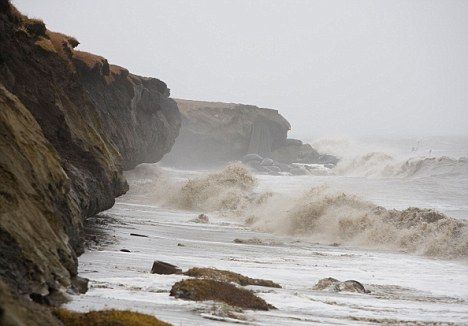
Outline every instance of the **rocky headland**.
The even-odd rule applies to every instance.
[[[109,64],[106,58],[75,50],[79,42],[72,37],[49,31],[42,21],[24,16],[8,1],[0,0],[0,246],[0,324],[20,324],[29,315],[23,312],[37,309],[36,313],[47,314],[47,310],[35,307],[33,302],[53,304],[62,300],[64,291],[86,292],[86,281],[77,276],[77,256],[83,252],[83,220],[113,206],[114,198],[125,193],[129,189],[122,172],[144,162],[157,162],[170,150],[179,132],[181,120],[176,102],[171,99],[169,90],[164,82],[157,79],[138,76],[121,67]],[[28,324],[45,320],[50,324],[53,316],[28,320]],[[12,297],[19,302],[11,305]]]
[[[291,128],[290,123],[276,110],[241,104],[199,101],[176,99],[182,116],[182,125],[179,136],[172,150],[163,160],[164,164],[181,168],[205,168],[218,167],[224,165],[228,162],[241,160],[255,171],[262,173],[275,174],[281,172],[285,172],[293,174],[307,174],[307,164],[323,164],[332,167],[337,163],[337,158],[316,151],[311,145],[303,143],[300,139],[288,139],[288,132]]]

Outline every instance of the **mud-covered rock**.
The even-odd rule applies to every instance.
[[[131,326],[169,326],[171,325],[158,319],[154,316],[126,310],[104,310],[85,312],[77,312],[64,309],[58,309],[54,311],[54,315],[62,322],[64,326],[76,326],[80,325],[99,326],[116,326],[120,325]]]
[[[270,305],[261,298],[257,296],[250,291],[242,288],[239,288],[232,284],[227,282],[223,282],[206,279],[188,279],[176,283],[171,287],[170,295],[181,299],[199,301],[205,301],[210,300],[223,302],[235,307],[239,307],[244,309],[263,310],[276,309],[271,305]]]
[[[249,285],[253,285],[267,287],[281,288],[280,285],[270,280],[258,279],[254,279],[231,271],[215,269],[216,268],[192,268],[182,274],[198,278],[209,279],[217,281],[226,282],[233,282],[243,286]]]

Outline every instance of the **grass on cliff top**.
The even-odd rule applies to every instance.
[[[262,310],[276,309],[274,307],[266,302],[261,298],[257,296],[252,292],[243,288],[239,288],[230,283],[217,281],[206,279],[187,279],[174,284],[169,295],[183,299],[197,301],[210,301],[208,300],[223,302],[234,307],[237,307],[245,309]]]
[[[75,312],[64,309],[57,309],[54,313],[57,318],[66,326],[84,326],[82,325],[91,326],[169,326],[170,324],[163,322],[152,316],[131,311],[109,310],[93,311],[85,313]]]
[[[281,288],[280,285],[270,280],[259,279],[255,279],[230,271],[224,270],[220,270],[213,268],[195,268],[190,269],[184,273],[184,275],[199,278],[209,279],[222,282],[233,282],[243,286],[250,285],[262,286],[266,287]]]

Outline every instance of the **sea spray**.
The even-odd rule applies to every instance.
[[[341,176],[366,177],[377,178],[404,178],[446,176],[468,176],[468,161],[465,157],[453,156],[457,152],[447,153],[441,156],[434,156],[431,151],[423,150],[412,151],[408,150],[404,151],[402,149],[403,144],[398,144],[396,149],[395,144],[387,144],[387,146],[380,142],[377,144],[358,142],[348,138],[342,137],[330,137],[328,138],[320,138],[312,142],[312,146],[320,152],[329,153],[340,158],[340,160],[332,172],[334,175]]]
[[[218,211],[221,210],[240,211],[246,208],[251,202],[250,194],[256,184],[256,181],[252,174],[241,164],[230,164],[221,171],[208,174],[204,176],[188,180],[183,186],[175,197],[171,199],[172,203],[176,206],[183,209]]]
[[[446,258],[468,257],[468,235],[466,223],[430,209],[410,208],[403,210],[389,210],[353,195],[331,192],[326,186],[316,187],[302,194],[288,195],[271,192],[258,193],[255,188],[257,181],[247,168],[240,164],[231,164],[221,171],[197,175],[187,180],[175,180],[170,178],[164,170],[149,165],[138,168],[128,175],[132,191],[138,194],[144,194],[147,202],[177,209],[222,213],[225,217],[242,218],[253,228],[262,231],[300,237],[325,244],[338,243],[363,247],[401,251],[435,257]]]
[[[269,206],[264,215],[262,207],[255,209],[254,216],[249,219],[252,226],[259,230],[295,236],[299,236],[322,243],[339,243],[369,248],[375,248],[409,252],[429,256],[447,258],[468,257],[468,236],[466,223],[429,209],[411,208],[402,211],[396,210],[388,210],[384,208],[362,200],[355,196],[344,194],[328,194],[324,187],[319,187],[308,192],[300,198],[265,203]],[[271,215],[275,210],[275,202],[279,203],[280,207],[276,211],[276,215]],[[288,202],[286,210],[283,205]]]

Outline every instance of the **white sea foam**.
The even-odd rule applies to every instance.
[[[326,244],[339,243],[369,248],[387,249],[445,258],[468,257],[468,236],[466,223],[429,209],[409,208],[405,210],[389,210],[349,194],[335,193],[324,187],[317,187],[295,196],[270,192],[255,192],[256,179],[247,168],[239,164],[231,164],[221,171],[201,174],[185,181],[179,180],[171,180],[162,170],[149,165],[140,167],[132,173],[130,179],[132,191],[145,195],[146,200],[169,207],[180,209],[209,212],[220,212],[227,216],[244,218],[247,224],[258,230],[303,237]]]

